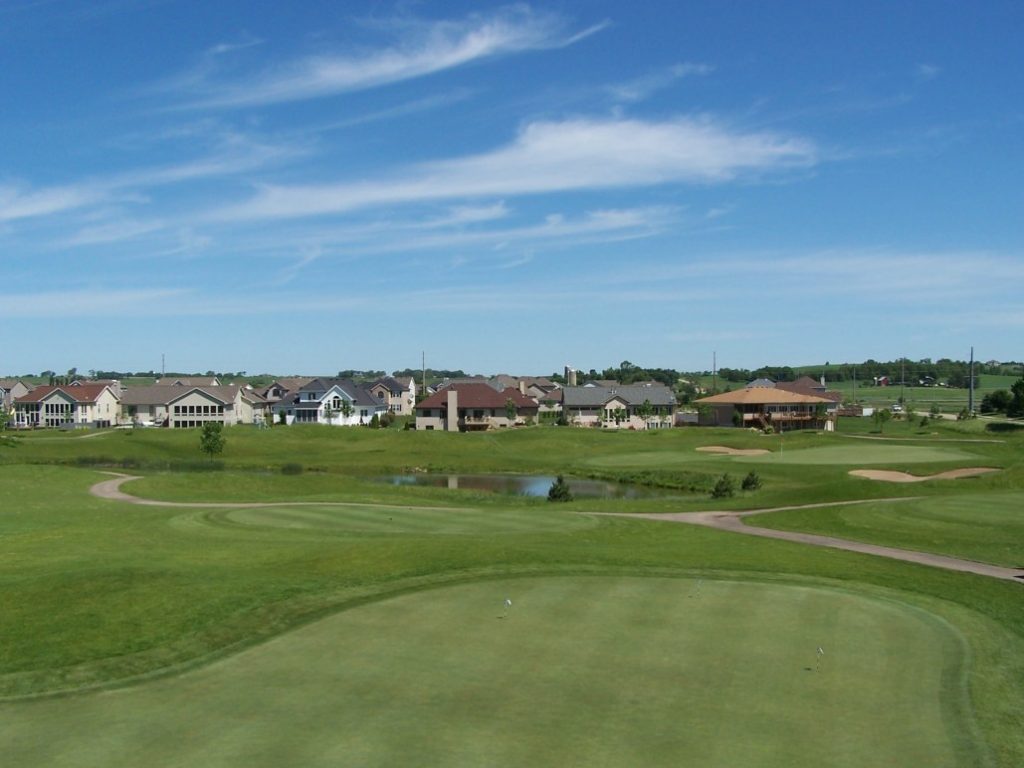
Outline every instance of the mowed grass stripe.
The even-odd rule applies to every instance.
[[[594,521],[586,517],[545,509],[443,509],[341,505],[334,507],[255,507],[216,513],[214,519],[236,525],[342,534],[350,533],[417,534],[485,534],[505,532],[544,532],[577,529],[594,525]]]
[[[817,533],[853,540],[937,553],[1010,567],[1024,567],[1024,491],[931,497],[894,503],[877,502],[869,504],[767,513],[752,519],[754,525],[776,529]]]
[[[276,765],[615,766],[758,766],[971,765],[980,762],[967,737],[971,724],[955,718],[966,691],[948,688],[949,672],[965,662],[959,639],[947,625],[905,605],[828,589],[705,580],[699,590],[690,578],[568,577],[485,582],[409,594],[338,614],[208,667],[120,691],[0,705],[0,751],[15,765],[79,766],[178,765]],[[813,671],[817,644],[827,648],[819,671]],[[505,597],[514,602],[503,619]]]

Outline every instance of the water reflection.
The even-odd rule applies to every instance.
[[[509,495],[536,497],[546,497],[555,477],[546,475],[470,474],[436,474],[427,473],[391,476],[385,479],[392,485],[408,485],[480,491]],[[565,478],[573,495],[578,498],[620,498],[624,499],[653,497],[667,495],[666,490],[605,481],[577,478]]]

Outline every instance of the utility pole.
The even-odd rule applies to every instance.
[[[163,352],[161,355],[161,378],[164,378],[166,374],[165,373],[165,355]]]
[[[968,413],[973,416],[974,412],[974,349],[971,345],[969,372],[969,394]]]
[[[717,394],[717,352],[713,350],[713,380],[712,395]]]
[[[422,375],[421,384],[422,388],[421,391],[423,396],[426,397],[426,378],[425,355],[425,351],[421,352]]]
[[[905,406],[904,386],[905,388],[905,356],[901,358],[901,375],[900,404]]]

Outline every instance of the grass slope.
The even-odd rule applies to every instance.
[[[914,608],[828,589],[718,581],[576,577],[487,582],[416,593],[343,612],[214,665],[177,677],[120,691],[0,707],[2,752],[16,764],[58,766],[213,765],[332,765],[675,766],[684,762],[709,766],[967,765],[980,760],[963,683],[964,646],[950,626]],[[815,672],[817,646],[828,648]],[[515,597],[506,616],[502,601]]]

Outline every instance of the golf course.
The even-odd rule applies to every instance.
[[[0,441],[0,595],[0,756],[18,766],[543,765],[590,766],[1020,766],[1024,760],[1024,578],[1024,435],[991,435],[972,423],[891,424],[882,435],[860,420],[845,419],[837,432],[765,436],[744,430],[699,428],[637,432],[545,427],[473,434],[317,427],[230,428],[218,460],[202,457],[197,430],[112,430],[95,433],[19,433]],[[550,503],[542,497],[381,481],[389,476],[434,473],[560,475],[641,486],[651,493]],[[754,529],[843,539],[875,553],[748,534]],[[1004,579],[912,560],[922,554],[1003,569]],[[890,482],[850,473],[863,470],[910,474],[919,482]],[[725,474],[732,478],[732,493],[711,495]],[[703,524],[711,515],[728,516],[731,529]]]

